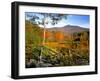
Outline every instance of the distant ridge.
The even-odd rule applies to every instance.
[[[60,31],[64,33],[65,34],[72,34],[76,32],[89,31],[89,29],[88,28],[84,28],[79,26],[69,25],[67,25],[63,27],[57,27],[49,28],[45,28],[49,31]]]

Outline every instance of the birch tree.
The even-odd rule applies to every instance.
[[[31,14],[27,14],[28,17],[30,17],[30,21],[31,23],[43,26],[43,39],[42,43],[43,47],[45,44],[46,36],[45,38],[46,34],[46,28],[48,24],[51,24],[53,26],[57,24],[63,19],[67,19],[67,15],[63,14],[49,13],[35,13]],[[43,50],[41,46],[40,62],[42,62],[42,50]]]

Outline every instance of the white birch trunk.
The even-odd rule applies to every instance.
[[[45,21],[46,20],[46,16],[44,16],[44,22],[43,20],[44,25],[43,36],[43,42],[42,43],[44,47],[45,44],[45,41],[46,29],[45,30],[46,26]],[[42,48],[41,46],[41,50],[40,59],[40,63],[42,63],[42,55],[43,47]]]

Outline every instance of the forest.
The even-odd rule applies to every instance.
[[[25,67],[28,68],[45,67],[52,67],[69,66],[74,66],[89,65],[89,30],[84,30],[80,32],[76,32],[69,34],[70,33],[65,33],[59,30],[52,30],[54,29],[50,30],[49,28],[46,28],[45,37],[45,43],[43,43],[43,30],[45,30],[41,27],[39,27],[39,25],[31,23],[30,21],[26,20],[25,23]]]

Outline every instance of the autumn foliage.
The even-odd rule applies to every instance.
[[[48,30],[46,30],[45,35],[45,43],[42,47],[41,45],[43,42],[44,33],[43,35],[43,29],[38,26],[39,25],[34,25],[27,21],[26,20],[25,29],[25,56],[26,68],[28,68],[33,67],[31,68],[38,67],[47,67],[51,66],[49,67],[66,66],[72,66],[85,65],[89,65],[89,31],[76,32],[72,34],[68,35],[70,34],[64,34],[63,32],[59,31],[54,31],[52,32]],[[39,61],[40,55],[42,52],[42,64],[39,64]]]
[[[55,39],[59,41],[60,41],[64,40],[64,36],[63,33],[59,32],[58,32],[56,33],[55,34]]]
[[[47,38],[51,37],[51,33],[47,31],[45,33],[45,38]],[[42,31],[41,35],[42,39],[44,37],[44,33]]]

